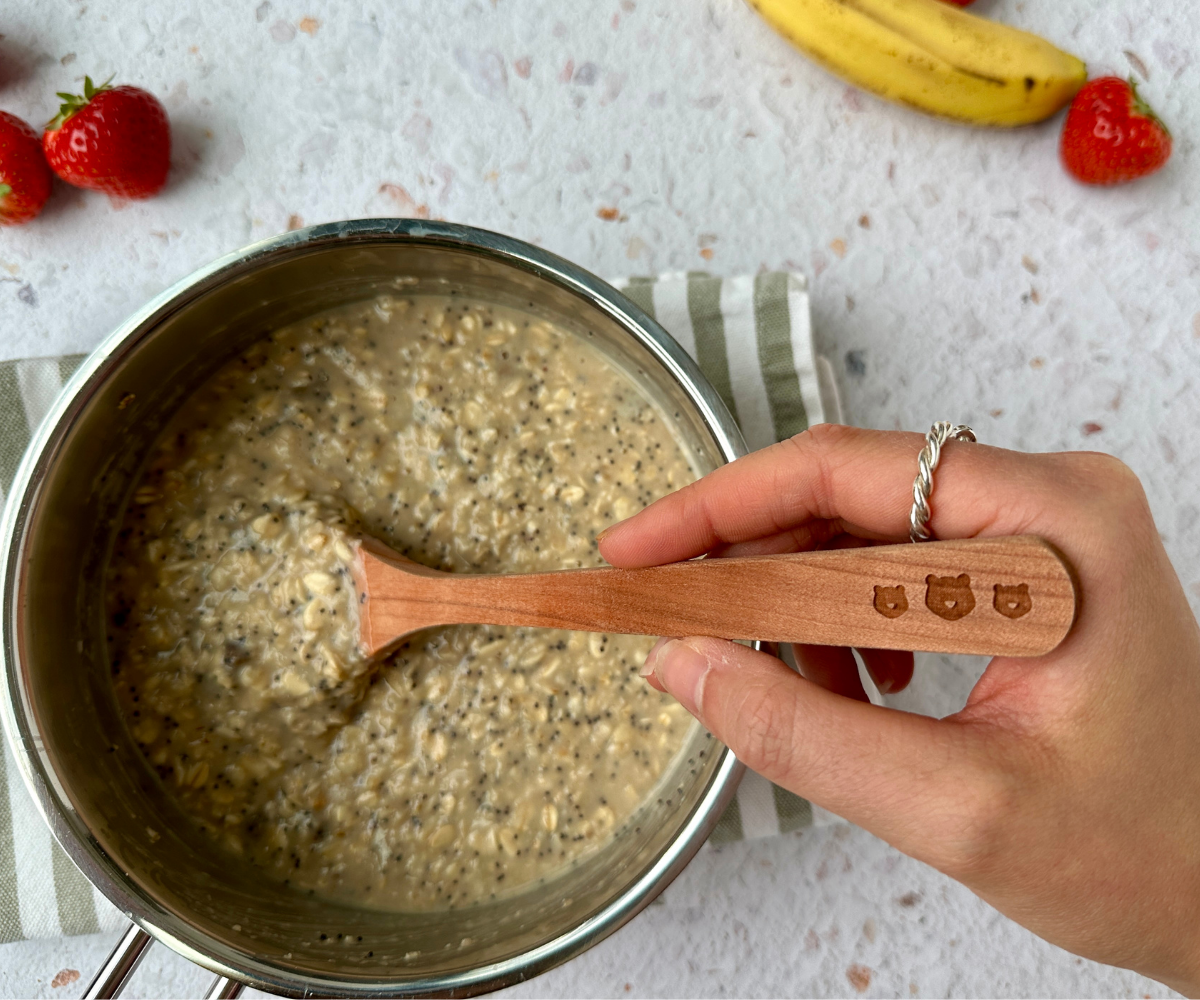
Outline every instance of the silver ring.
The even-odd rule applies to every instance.
[[[931,541],[932,535],[929,529],[931,514],[929,499],[933,489],[933,474],[940,461],[942,447],[950,440],[961,440],[974,443],[977,439],[973,430],[968,425],[954,425],[947,421],[934,422],[926,437],[926,443],[918,458],[919,472],[913,483],[913,502],[910,514],[910,542]]]

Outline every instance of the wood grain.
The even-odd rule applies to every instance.
[[[414,564],[371,538],[359,542],[354,571],[361,615],[360,644],[368,656],[381,653],[412,632],[435,626],[462,623],[530,626],[588,631],[672,636],[707,635],[726,638],[988,655],[1037,656],[1052,650],[1065,638],[1075,618],[1076,596],[1071,572],[1055,549],[1039,537],[1023,536],[883,546],[770,556],[696,560],[637,570],[603,568],[514,575],[449,574]]]

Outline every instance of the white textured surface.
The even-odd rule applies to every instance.
[[[1095,71],[1130,72],[1130,52],[1149,72],[1143,91],[1175,130],[1176,157],[1160,176],[1116,191],[1086,191],[1065,178],[1055,159],[1058,123],[1010,133],[975,132],[888,107],[816,71],[736,2],[494,0],[413,2],[8,0],[0,17],[0,106],[38,123],[53,112],[52,92],[113,73],[163,95],[177,133],[174,179],[158,200],[125,206],[62,188],[38,223],[0,234],[0,356],[85,350],[147,298],[209,259],[290,224],[417,211],[506,231],[541,244],[605,275],[705,267],[731,274],[785,266],[809,275],[818,344],[835,359],[850,419],[865,426],[921,428],[938,417],[972,422],[984,441],[1033,450],[1091,446],[1119,454],[1142,475],[1173,559],[1200,606],[1200,392],[1200,183],[1195,138],[1200,130],[1200,26],[1186,0],[980,0],[981,11],[1045,34],[1087,58]],[[847,975],[855,964],[872,971],[862,995],[1167,995],[1145,979],[1078,960],[1035,940],[957,886],[848,826],[703,852],[657,905],[591,953],[513,992],[520,995],[855,995],[866,974]],[[0,947],[0,993],[75,996],[111,942],[77,939]],[[978,663],[924,660],[917,690],[895,702],[943,714],[961,705]],[[132,985],[137,996],[196,995],[206,978],[157,947]],[[62,967],[83,971],[83,980],[54,990],[48,983]]]

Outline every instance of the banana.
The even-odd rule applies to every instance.
[[[1069,102],[1086,80],[1086,64],[1035,35],[973,15],[940,0],[748,0],[772,27],[828,70],[880,96],[932,114],[978,125],[1017,126],[1044,120]]]

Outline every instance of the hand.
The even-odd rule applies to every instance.
[[[797,648],[801,677],[776,658],[723,640],[700,637],[664,640],[651,651],[644,672],[653,685],[672,694],[749,767],[961,881],[995,907],[1041,936],[1082,956],[1136,970],[1192,995],[1200,995],[1200,631],[1161,542],[1140,484],[1128,468],[1110,456],[1088,453],[1028,455],[973,444],[950,443],[935,474],[932,529],[938,539],[1036,534],[1058,546],[1078,575],[1081,608],[1074,628],[1059,648],[1041,659],[993,658],[960,713],[938,720],[867,704],[849,650]],[[652,566],[708,553],[732,555],[904,540],[921,435],[867,431],[824,425],[725,466],[607,531],[600,551],[614,566]],[[911,677],[911,657],[864,651],[864,660],[883,690],[899,688]]]

